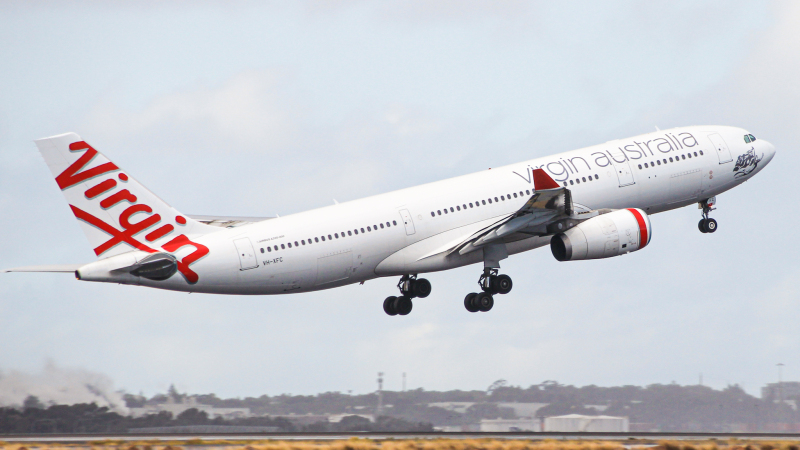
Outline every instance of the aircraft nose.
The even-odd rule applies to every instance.
[[[758,142],[761,142],[762,151],[764,156],[763,157],[765,161],[764,163],[765,165],[769,163],[775,155],[776,151],[774,145],[767,141],[763,140],[759,140]]]

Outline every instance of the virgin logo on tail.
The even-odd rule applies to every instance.
[[[192,246],[195,250],[178,261],[178,270],[190,284],[196,284],[200,277],[188,267],[209,253],[209,249],[203,245],[192,241],[181,233],[162,245],[160,250],[156,245],[148,244],[174,232],[176,226],[185,225],[187,221],[184,217],[179,215],[174,218],[175,225],[168,222],[144,235],[144,242],[136,236],[162,222],[162,217],[158,214],[153,214],[153,210],[149,205],[139,202],[137,197],[127,189],[117,190],[118,182],[125,183],[130,178],[124,173],[117,174],[116,178],[110,173],[120,170],[114,163],[108,162],[89,169],[83,170],[97,155],[97,151],[83,140],[69,145],[70,152],[85,150],[84,154],[55,178],[62,191],[68,189],[93,178],[106,178],[87,189],[84,194],[87,200],[97,200],[101,208],[108,209],[126,200],[131,205],[119,214],[119,228],[70,203],[71,209],[76,217],[104,232],[110,236],[108,240],[93,250],[99,256],[117,245],[124,243],[136,249],[151,253],[162,251],[174,252],[185,246]],[[138,222],[131,223],[131,217],[137,213],[151,214]]]

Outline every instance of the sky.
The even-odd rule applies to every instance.
[[[700,382],[718,388],[736,383],[755,395],[765,383],[777,381],[780,362],[784,380],[800,380],[799,241],[792,228],[800,219],[797,203],[800,125],[800,3],[759,1],[538,2],[526,1],[332,1],[0,2],[0,267],[91,262],[95,257],[32,140],[73,130],[163,199],[188,215],[280,216],[354,199],[670,127],[705,124],[738,126],[776,145],[777,157],[756,178],[718,197],[716,234],[698,233],[699,211],[693,206],[652,216],[653,240],[644,251],[608,260],[558,263],[546,248],[511,257],[501,264],[514,281],[514,291],[498,299],[491,313],[468,314],[462,297],[476,288],[479,265],[428,275],[434,292],[405,317],[385,316],[381,301],[396,292],[394,277],[312,294],[252,297],[177,293],[136,287],[78,282],[69,274],[0,274],[0,374],[35,374],[46,383],[55,383],[54,367],[98,377],[113,388],[151,395],[175,384],[178,390],[226,397],[375,391],[377,372],[385,372],[385,389],[400,390],[404,372],[409,390],[484,389],[499,378],[523,387],[549,380],[580,386]]]

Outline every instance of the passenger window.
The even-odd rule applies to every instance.
[[[531,195],[529,190],[524,191],[526,192],[526,195]]]
[[[595,180],[599,179],[599,177],[596,173],[595,176],[594,174]]]
[[[274,247],[275,252],[276,251],[278,251],[278,247],[276,244]]]
[[[517,198],[517,194],[515,193],[513,193],[514,198]]]
[[[584,177],[582,177],[582,181],[585,182],[586,182],[586,178]]]
[[[392,222],[395,227],[397,225],[396,221],[393,220]]]
[[[494,201],[497,202],[499,201],[497,197],[494,197]]]
[[[460,206],[456,205],[458,206],[456,207],[459,212],[461,210]]]
[[[441,215],[441,210],[439,210],[437,211],[438,215]]]
[[[272,251],[272,248],[271,247],[267,247],[267,251],[270,252]]]
[[[488,200],[489,204],[493,203],[492,202],[492,200],[490,197]]]
[[[692,158],[692,154],[690,152],[688,155],[688,158]]]
[[[570,185],[574,185],[574,184],[573,180],[569,180]]]
[[[669,160],[669,162],[674,162],[672,157],[670,157]]]
[[[486,200],[482,200],[482,204],[485,205],[486,205]]]
[[[262,254],[266,252],[265,251],[264,248],[261,248],[260,251]]]
[[[502,201],[505,201],[505,198],[502,194],[501,197],[500,197]]]
[[[443,210],[445,214],[448,214],[448,210],[446,208]]]
[[[301,240],[301,244],[303,245],[307,245],[306,244],[305,240]]]
[[[299,245],[297,241],[294,242],[295,247],[298,247]]]
[[[365,232],[364,228],[360,228],[361,232],[364,233]]]
[[[471,201],[469,204],[470,209],[471,208],[473,208],[473,204]]]
[[[660,165],[661,165],[661,161],[659,160],[657,160],[657,164]]]
[[[667,164],[667,159],[665,159],[667,158],[663,159],[664,164]]]
[[[642,168],[642,165],[640,164],[639,163],[638,167],[641,171]]]
[[[694,151],[694,156],[697,157],[698,156],[696,151],[695,153]]]
[[[380,227],[382,230],[384,227],[384,226],[381,222]]]
[[[358,229],[355,229],[354,232],[356,235],[359,233]]]
[[[567,182],[564,182],[564,186],[566,187],[567,186]]]
[[[284,244],[281,244],[281,249],[285,249],[286,248]]]
[[[334,235],[337,240],[339,238],[339,234],[337,233],[334,234]]]
[[[431,216],[434,217],[435,217],[435,213],[433,212],[431,212]]]
[[[292,243],[290,242],[286,245],[288,245],[288,248],[292,248]]]
[[[648,165],[648,163],[644,163],[644,167],[646,168],[650,167]]]
[[[700,155],[703,155],[703,151],[701,150],[699,151]]]
[[[322,236],[321,237],[322,241],[324,242],[326,240],[324,235]]]
[[[314,238],[315,242],[319,242],[319,238],[317,237]]]
[[[371,232],[372,230],[370,226],[368,226],[367,229],[368,232]]]
[[[520,191],[519,194],[520,197],[524,197],[522,196],[524,195],[522,191]]]
[[[575,180],[576,182],[576,184],[580,184],[581,180],[579,178]]]
[[[686,158],[686,156],[685,155],[681,155],[682,160],[685,160]]]
[[[462,207],[465,211],[467,208],[466,204],[462,204]]]
[[[352,231],[348,230],[348,232],[347,230],[348,236],[352,236]]]
[[[452,207],[450,207],[450,212],[454,212],[454,208]]]
[[[331,235],[327,235],[328,240],[332,240],[332,236]]]

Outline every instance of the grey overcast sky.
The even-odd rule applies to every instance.
[[[0,371],[39,372],[49,359],[59,366],[106,374],[117,388],[153,394],[175,383],[180,390],[229,396],[375,390],[376,371],[385,371],[387,389],[399,389],[404,371],[411,389],[483,389],[500,377],[522,387],[548,380],[577,385],[697,383],[699,374],[714,388],[736,382],[752,393],[777,378],[776,363],[785,363],[784,379],[800,379],[800,267],[797,231],[800,122],[800,2],[734,1],[545,2],[461,1],[134,2],[0,2],[0,266],[91,262],[94,255],[31,140],[73,130],[179,210],[190,214],[283,215],[348,200],[669,127],[699,124],[738,125],[776,145],[777,158],[753,180],[718,198],[720,231],[710,236],[697,232],[698,210],[693,207],[655,215],[653,243],[642,252],[602,261],[557,263],[547,248],[513,257],[502,264],[516,286],[489,314],[468,314],[462,296],[475,289],[479,266],[430,275],[434,293],[405,318],[385,316],[380,302],[395,291],[396,279],[382,279],[329,291],[277,297],[241,297],[164,292],[135,287],[77,282],[70,274],[1,274],[0,279]]]

